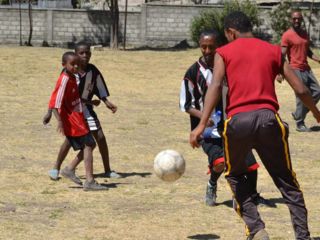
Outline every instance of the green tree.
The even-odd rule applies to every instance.
[[[288,1],[281,1],[279,5],[278,5],[270,12],[271,26],[275,34],[273,38],[274,43],[279,43],[282,35],[290,26],[291,25],[290,20],[292,8],[292,1],[290,0]]]
[[[223,23],[225,16],[234,11],[241,11],[245,13],[250,19],[254,27],[258,27],[260,23],[259,16],[258,18],[259,12],[257,5],[248,0],[241,1],[235,0],[227,0],[229,1],[224,1],[224,5],[223,9],[212,8],[212,9],[201,12],[199,16],[194,17],[192,21],[190,29],[191,35],[192,40],[196,43],[198,43],[199,37],[201,32],[205,30],[209,30],[213,28],[219,32],[222,42],[226,42],[224,35],[224,30]]]

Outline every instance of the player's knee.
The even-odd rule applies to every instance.
[[[225,158],[221,157],[217,159],[213,162],[213,167],[212,167],[215,172],[219,173],[223,172],[225,167],[224,159]]]

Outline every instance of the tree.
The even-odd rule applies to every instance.
[[[235,11],[241,11],[245,13],[250,19],[254,27],[258,27],[260,23],[259,17],[258,16],[259,14],[257,5],[248,0],[241,1],[235,0],[227,0],[229,1],[224,1],[224,5],[223,9],[212,9],[201,12],[200,15],[195,17],[192,21],[190,31],[192,40],[196,43],[198,43],[199,37],[201,32],[205,30],[209,30],[213,28],[220,33],[221,42],[226,42],[224,34],[224,28],[223,23],[224,19],[230,12]]]
[[[107,0],[107,3],[110,10],[111,16],[112,25],[111,28],[110,47],[116,49],[118,48],[118,44],[119,38],[118,39],[119,33],[119,13],[118,0]]]
[[[274,39],[274,43],[279,43],[282,35],[290,26],[291,24],[289,20],[290,20],[292,8],[292,1],[290,0],[288,1],[281,1],[279,5],[278,5],[270,12],[271,26],[275,34]]]
[[[28,41],[26,43],[27,46],[32,46],[31,42],[33,31],[33,24],[32,9],[32,0],[28,0],[28,8],[29,24],[29,34]]]

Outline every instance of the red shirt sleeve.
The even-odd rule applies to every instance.
[[[66,87],[68,80],[68,76],[62,74],[59,78],[56,84],[55,88],[52,93],[50,99],[48,108],[51,109],[55,108],[60,109],[62,104],[65,92]]]
[[[288,33],[286,32],[282,35],[281,42],[281,46],[284,47],[288,47],[289,45],[289,40],[288,42],[289,37],[288,39]]]

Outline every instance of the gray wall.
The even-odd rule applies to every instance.
[[[146,4],[140,8],[129,10],[127,20],[127,46],[131,46],[138,47],[142,46],[157,47],[172,47],[184,40],[191,44],[189,28],[193,17],[199,15],[200,12],[213,6],[175,5]],[[110,25],[111,21],[109,12],[100,10],[64,9],[33,9],[33,19],[34,27],[33,31],[32,44],[36,45],[40,45],[45,41],[54,46],[67,46],[75,42],[82,40],[86,40],[92,43],[97,44],[109,45],[110,35]],[[19,10],[15,8],[0,8],[0,44],[19,44],[19,35],[20,31],[19,22]],[[28,41],[29,27],[28,13],[27,9],[22,9],[22,42]],[[268,20],[268,12],[271,8],[265,8],[261,11],[263,22],[261,28],[264,33],[272,34]],[[320,46],[320,21],[315,21],[317,25],[311,28],[313,41],[316,45]],[[124,28],[124,13],[120,12],[120,40],[123,36]]]

